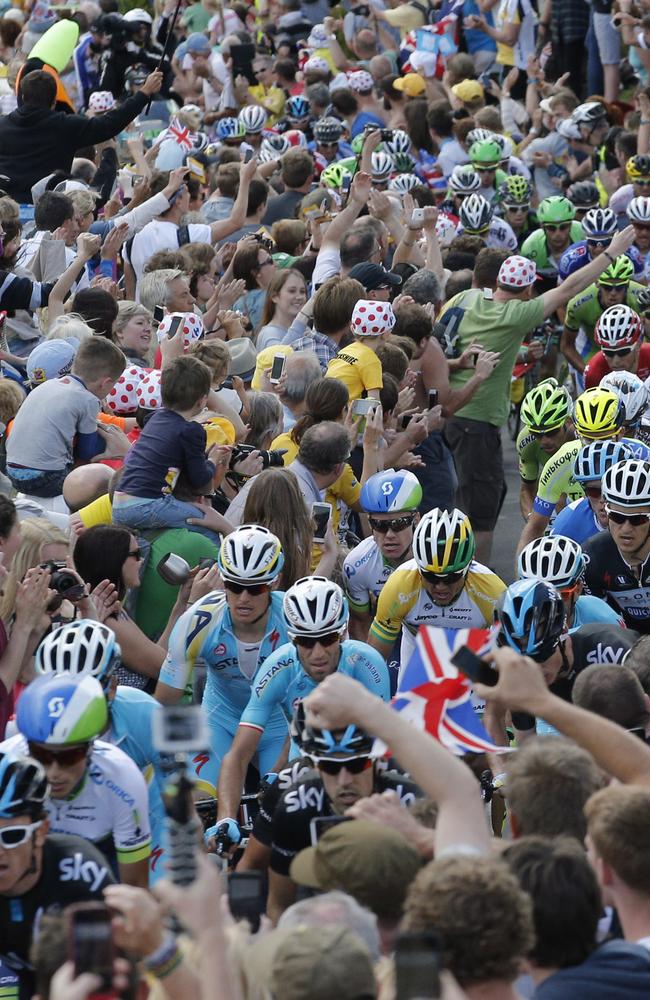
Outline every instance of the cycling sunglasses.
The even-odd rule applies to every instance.
[[[421,570],[419,571],[424,580],[433,584],[454,584],[465,578],[467,570],[445,573],[440,574]]]
[[[564,431],[564,423],[557,427],[547,430],[530,428],[530,433],[537,438],[551,437],[555,437],[563,431]]]
[[[627,522],[636,527],[650,522],[650,513],[629,514],[617,511],[613,511],[607,506],[605,506],[605,512],[609,520],[618,525],[622,525]]]
[[[635,221],[632,221],[632,225],[634,229],[638,229],[644,231],[650,230],[650,223],[643,223]]]
[[[544,224],[543,228],[548,231],[569,232],[571,225],[570,221],[565,223],[558,223],[556,224],[552,223]]]
[[[588,238],[586,241],[588,246],[592,246],[596,247],[599,246],[606,247],[610,245],[612,237],[605,237],[607,238],[596,239],[592,239]]]
[[[321,636],[309,636],[297,635],[292,637],[292,642],[297,646],[307,649],[312,649],[318,644],[327,648],[332,646],[341,639],[341,632],[332,632]]]
[[[224,580],[225,589],[234,594],[239,595],[245,592],[252,596],[259,596],[268,592],[271,586],[267,583],[253,584],[244,583],[240,584],[228,580]]]
[[[629,347],[622,348],[616,349],[611,349],[601,348],[602,352],[605,357],[627,357],[634,349],[634,345]]]
[[[331,776],[338,776],[343,768],[351,774],[359,774],[371,768],[373,764],[372,758],[368,757],[357,757],[338,761],[332,760],[317,760],[316,762],[318,769]]]
[[[42,820],[31,824],[11,826],[0,829],[0,846],[5,849],[10,850],[19,846],[29,840],[32,832],[41,826],[43,821]]]
[[[601,499],[602,494],[601,485],[586,485],[582,487],[586,496],[592,499]]]
[[[580,584],[580,581],[576,581],[573,585],[567,587],[557,588],[563,600],[567,600],[574,596],[579,588]]]
[[[413,525],[415,517],[415,515],[411,515],[384,521],[379,521],[369,516],[369,523],[372,529],[381,534],[386,534],[388,531],[399,532]]]
[[[518,212],[523,213],[527,213],[530,208],[530,203],[525,204],[520,204],[506,205],[506,210],[513,213]]]
[[[55,763],[64,768],[74,766],[87,757],[90,747],[90,743],[86,743],[70,748],[54,751],[35,743],[28,741],[29,755],[35,759],[45,767]]]

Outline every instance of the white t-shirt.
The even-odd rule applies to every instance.
[[[147,224],[134,238],[130,255],[130,260],[136,275],[138,286],[142,276],[144,266],[153,254],[161,250],[177,250],[179,246],[179,226],[174,223],[155,219]],[[212,243],[212,231],[210,226],[205,224],[189,224],[188,229],[190,242]]]

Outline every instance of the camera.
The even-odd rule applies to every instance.
[[[258,449],[251,445],[239,444],[234,447],[231,454],[230,463],[230,468],[245,458],[252,453],[258,451],[262,458],[264,470],[270,467],[282,467],[285,450],[266,450]]]
[[[394,138],[394,130],[390,129],[381,129],[380,132],[382,141],[392,141]],[[377,126],[373,124],[369,124],[364,127],[364,132],[369,132],[377,130]]]
[[[40,564],[40,568],[42,568],[50,571],[51,577],[49,585],[51,589],[55,590],[61,600],[66,599],[73,602],[77,601],[85,596],[85,584],[79,582],[78,576],[67,567],[65,561],[59,561],[49,560]]]

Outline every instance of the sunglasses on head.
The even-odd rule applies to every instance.
[[[40,827],[43,821],[42,820],[31,824],[10,826],[0,829],[0,846],[10,850],[26,842],[30,837],[33,831]]]
[[[320,760],[316,761],[318,769],[331,776],[336,776],[344,769],[352,774],[359,774],[369,769],[373,763],[372,758],[366,757],[357,757],[338,761],[332,760]]]
[[[440,574],[421,570],[419,571],[424,580],[433,584],[443,584],[443,585],[456,583],[465,578],[467,570],[445,573]]]
[[[617,511],[613,511],[606,505],[605,510],[608,520],[618,525],[622,525],[627,522],[635,527],[650,523],[650,513],[646,513],[630,514]]]
[[[399,532],[413,525],[414,519],[414,515],[410,515],[383,521],[379,521],[369,516],[369,522],[371,529],[385,535],[388,531]]]
[[[292,638],[292,642],[297,646],[307,649],[312,649],[318,644],[324,647],[330,647],[340,640],[341,632],[333,632],[318,636],[309,636],[297,635]]]
[[[270,587],[268,583],[253,584],[243,583],[237,583],[228,580],[224,580],[224,585],[227,590],[234,594],[239,595],[245,592],[252,596],[259,596],[269,591]]]
[[[603,354],[606,358],[609,357],[626,357],[633,351],[634,347],[632,346],[628,347],[615,349],[607,349],[605,348],[601,349]]]
[[[88,755],[90,747],[90,743],[86,743],[73,747],[61,750],[54,751],[35,743],[28,742],[29,754],[45,767],[55,763],[64,768],[73,766],[85,759]]]
[[[568,232],[572,223],[567,222],[565,223],[561,223],[553,224],[555,223],[544,224],[543,228],[548,231]]]

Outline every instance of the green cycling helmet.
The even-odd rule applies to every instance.
[[[614,286],[628,284],[634,275],[634,266],[628,255],[622,254],[617,257],[601,274],[597,279],[597,283],[602,286]]]
[[[500,202],[507,206],[517,206],[526,204],[530,204],[533,192],[532,186],[528,180],[520,175],[509,175],[499,188],[498,194]]]
[[[574,221],[576,211],[575,207],[569,199],[563,196],[558,195],[545,198],[540,203],[537,212],[538,219],[541,225],[549,223],[554,224]]]
[[[343,185],[346,178],[351,177],[351,172],[338,162],[331,164],[323,170],[320,176],[321,184],[329,188],[340,189]]]
[[[531,431],[538,433],[548,432],[560,428],[572,414],[572,403],[571,398],[566,388],[560,386],[555,378],[550,378],[545,380],[528,392],[523,400],[521,408],[521,419]]]
[[[501,147],[497,142],[492,139],[484,139],[473,143],[469,150],[469,154],[470,160],[473,166],[485,169],[496,169],[499,165],[503,157],[503,152]]]
[[[354,153],[358,155],[362,152],[363,145],[365,136],[363,132],[360,132],[352,139],[350,144],[352,149]]]

